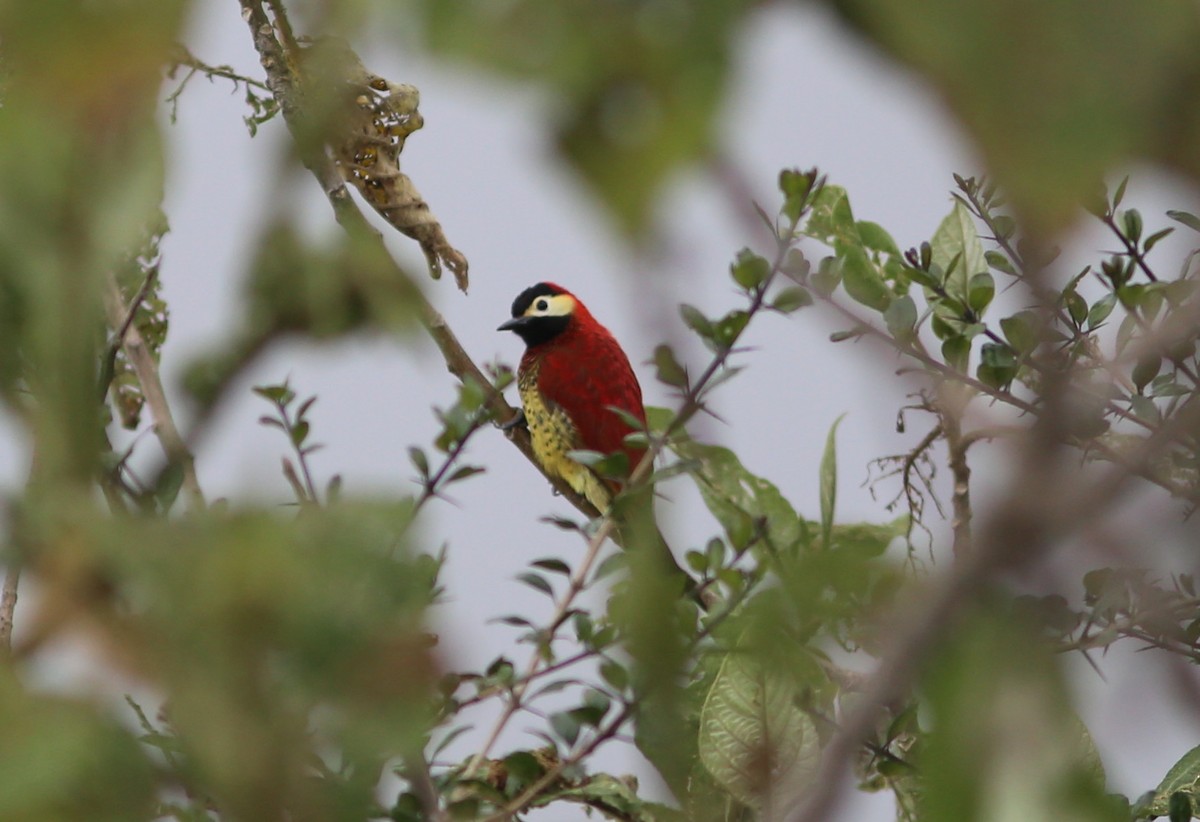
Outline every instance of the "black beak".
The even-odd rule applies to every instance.
[[[510,330],[515,331],[527,325],[531,318],[524,316],[518,316],[520,317],[515,317],[501,324],[497,329],[499,331]]]

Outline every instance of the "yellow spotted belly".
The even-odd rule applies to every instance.
[[[535,456],[539,463],[548,474],[563,479],[573,490],[586,498],[598,511],[605,512],[611,504],[612,494],[605,484],[594,472],[567,456],[568,451],[580,448],[578,433],[574,425],[561,407],[545,401],[537,386],[537,375],[535,366],[519,375],[518,386]]]

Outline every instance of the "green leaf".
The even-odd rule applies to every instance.
[[[922,712],[937,718],[921,745],[921,774],[926,775],[916,817],[925,822],[961,822],[968,819],[1051,820],[1058,822],[1128,822],[1105,794],[1104,769],[1088,730],[1073,711],[1061,671],[1041,633],[1041,627],[1020,619],[1008,608],[987,609],[981,604],[962,617],[932,661],[922,682]]]
[[[418,473],[423,480],[429,476],[429,466],[428,459],[425,453],[421,448],[415,446],[411,446],[407,449],[410,460],[418,472]]]
[[[804,229],[805,234],[832,245],[835,238],[856,235],[857,231],[849,201],[844,189],[834,185],[825,185],[817,194],[814,200],[809,218]]]
[[[177,499],[183,484],[184,472],[182,464],[176,460],[166,466],[158,478],[157,484],[153,490],[153,497],[161,512],[169,511]]]
[[[915,71],[948,100],[1015,207],[1044,236],[1052,236],[1076,218],[1080,202],[1095,190],[1098,179],[1137,156],[1197,172],[1194,144],[1185,139],[1169,146],[1172,137],[1188,132],[1188,105],[1180,105],[1178,65],[1188,64],[1200,35],[1200,27],[1192,3],[1130,3],[1068,0],[1021,5],[1019,25],[1014,26],[1014,7],[1003,3],[966,3],[950,0],[860,0],[848,18],[887,53]],[[1163,112],[1161,117],[1146,119],[1146,111]]]
[[[1008,239],[1014,235],[1016,231],[1016,222],[1013,218],[1006,215],[994,215],[992,218],[992,225],[997,239],[1002,240]]]
[[[884,312],[883,317],[889,331],[898,341],[908,341],[913,337],[914,327],[918,317],[915,303],[911,297],[906,294],[893,300]]]
[[[887,308],[893,296],[875,264],[870,260],[864,250],[858,246],[847,246],[839,249],[842,263],[842,283],[848,295],[860,303],[881,312]]]
[[[706,316],[695,307],[685,303],[680,305],[680,314],[686,325],[704,339],[709,341],[713,336],[713,324]]]
[[[1165,816],[1169,814],[1171,797],[1178,794],[1183,794],[1191,798],[1194,805],[1200,794],[1200,745],[1185,753],[1168,771],[1154,792],[1154,798],[1150,807],[1150,814],[1154,816]]]
[[[550,557],[533,561],[531,565],[538,568],[570,577],[571,569],[568,564],[557,558]]]
[[[293,426],[290,432],[290,437],[293,444],[297,447],[301,446],[307,438],[311,427],[307,421],[300,421]]]
[[[958,371],[965,372],[968,366],[971,349],[971,343],[969,339],[963,336],[955,336],[944,340],[942,347],[942,354],[947,364]]]
[[[836,432],[845,414],[836,419],[828,432],[820,467],[820,510],[822,533],[822,546],[827,550],[830,546],[836,502],[837,478],[836,443]]]
[[[550,723],[555,733],[569,745],[573,745],[578,737],[581,726],[579,719],[570,711],[554,713],[550,717]]]
[[[732,450],[719,446],[703,444],[687,438],[674,440],[670,447],[681,459],[694,461],[697,467],[690,474],[706,505],[723,527],[734,545],[743,544],[755,519],[764,519],[768,538],[779,549],[791,548],[808,539],[806,526],[790,503],[771,482],[748,471]],[[659,429],[671,415],[663,409],[649,408],[648,413],[652,428]]]
[[[1143,250],[1147,253],[1163,239],[1174,232],[1174,227],[1169,227],[1160,230],[1147,237],[1143,244]]]
[[[772,308],[782,313],[791,313],[803,307],[811,305],[813,301],[812,297],[808,290],[800,286],[794,286],[782,290],[777,294],[771,304]]]
[[[1108,318],[1115,306],[1117,301],[1116,293],[1109,293],[1091,305],[1087,318],[1087,326],[1088,330],[1093,330],[1097,328]]]
[[[1013,265],[1007,256],[1001,252],[991,250],[985,251],[985,259],[991,267],[1013,277],[1017,276],[1017,272]]]
[[[1168,802],[1168,815],[1170,822],[1189,822],[1193,819],[1192,804],[1189,794],[1182,792],[1176,792],[1171,795]]]
[[[288,386],[286,382],[284,384],[265,386],[255,386],[251,388],[252,392],[269,401],[283,405],[288,405],[295,396]]]
[[[1014,350],[1007,345],[994,343],[986,343],[981,347],[980,358],[980,364],[977,370],[977,377],[983,383],[999,390],[1003,390],[1010,384],[1017,374],[1017,356]]]
[[[843,268],[841,261],[837,257],[827,256],[820,260],[816,271],[811,274],[810,283],[813,289],[819,294],[826,297],[831,295],[841,281]]]
[[[629,680],[629,674],[627,669],[620,664],[612,661],[606,661],[600,664],[599,672],[601,676],[607,683],[615,688],[619,691],[623,690],[627,687]]]
[[[991,274],[985,270],[971,276],[968,288],[968,305],[977,316],[981,316],[993,299],[995,292],[995,283]]]
[[[729,312],[716,323],[713,330],[713,340],[722,348],[730,348],[736,343],[749,320],[749,313],[740,309],[734,309]]]
[[[1006,339],[1018,354],[1025,355],[1033,351],[1038,343],[1037,329],[1039,322],[1038,314],[1031,311],[1023,311],[1006,318],[1001,319],[1000,325]]]
[[[449,475],[445,480],[445,484],[457,482],[478,474],[484,473],[486,469],[480,466],[465,465],[458,468]]]
[[[973,216],[961,201],[956,200],[953,209],[943,220],[931,239],[930,244],[933,264],[948,272],[943,286],[948,295],[958,300],[964,305],[969,304],[969,285],[974,275],[987,270],[988,266]]]
[[[671,347],[665,344],[660,344],[654,350],[654,361],[656,369],[656,378],[662,383],[675,387],[684,388],[688,383],[688,376],[685,368],[678,362]]]
[[[1168,210],[1166,213],[1168,217],[1182,224],[1195,231],[1200,232],[1200,218],[1195,215],[1188,212],[1177,210]]]
[[[1132,381],[1140,392],[1160,373],[1162,362],[1162,357],[1156,354],[1150,354],[1139,359],[1132,372]]]
[[[553,589],[549,581],[539,574],[531,572],[524,572],[517,575],[516,579],[521,582],[548,596],[553,597],[554,594]]]
[[[1143,220],[1138,209],[1129,209],[1123,213],[1123,220],[1125,235],[1129,240],[1136,244],[1141,238],[1144,226]]]
[[[798,222],[809,202],[809,197],[818,178],[817,170],[813,169],[808,172],[802,172],[797,169],[785,169],[780,172],[779,181],[779,187],[785,199],[781,212],[792,222]]]
[[[761,807],[769,793],[773,806],[784,807],[798,796],[813,775],[819,758],[819,742],[811,719],[797,704],[797,694],[792,680],[778,672],[769,670],[745,653],[731,652],[726,655],[706,696],[701,710],[698,746],[701,763],[716,782],[740,802],[754,808]]]
[[[767,278],[771,272],[771,264],[764,258],[744,247],[738,254],[736,260],[730,267],[730,272],[733,279],[741,288],[748,291],[758,288]]]
[[[875,222],[861,220],[856,224],[862,244],[865,248],[895,257],[901,257],[899,249],[892,237],[884,228]]]
[[[1077,327],[1081,326],[1087,320],[1089,312],[1089,308],[1086,301],[1073,287],[1063,292],[1062,298],[1065,306],[1072,320]]]

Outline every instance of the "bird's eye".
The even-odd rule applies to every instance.
[[[545,311],[549,308],[548,303],[545,299],[541,299],[536,302],[535,306],[538,311]]]

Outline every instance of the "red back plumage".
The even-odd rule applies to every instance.
[[[644,449],[627,447],[622,439],[633,430],[611,407],[620,408],[645,423],[645,415],[641,389],[629,360],[611,333],[595,319],[581,302],[575,297],[576,306],[567,328],[548,342],[528,347],[522,358],[523,369],[537,362],[538,388],[546,400],[563,408],[578,430],[583,448],[607,454],[619,450],[626,452],[631,470],[643,456]]]

